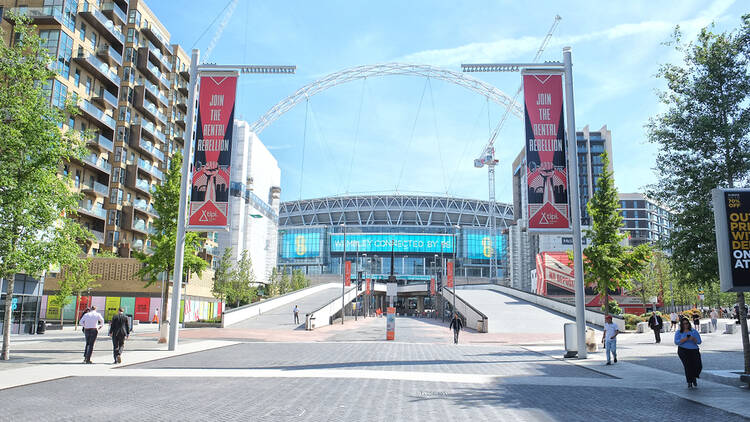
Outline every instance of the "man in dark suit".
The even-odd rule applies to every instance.
[[[114,363],[122,363],[121,356],[123,350],[125,339],[129,337],[130,329],[128,317],[124,314],[124,310],[121,306],[117,315],[114,316],[110,324],[109,334],[112,338],[113,346]]]
[[[648,321],[649,326],[654,332],[655,338],[657,345],[661,340],[660,335],[663,325],[663,321],[660,315],[658,315],[656,311],[654,311]]]

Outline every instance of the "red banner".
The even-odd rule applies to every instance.
[[[430,295],[433,296],[436,294],[436,284],[435,279],[433,276],[430,281]]]
[[[527,188],[528,192],[528,217],[530,230],[559,230],[569,228],[568,179],[563,111],[562,75],[545,73],[523,73],[525,115]]]
[[[213,72],[200,77],[200,90],[198,104],[196,136],[192,166],[191,195],[188,215],[190,230],[213,230],[227,228],[229,223],[229,204],[232,140],[237,79],[237,72]],[[188,128],[192,126],[188,121]]]
[[[134,319],[143,322],[149,322],[150,298],[146,297],[136,297],[135,302]]]
[[[366,294],[369,295],[371,294],[371,290],[370,283],[371,282],[370,278],[367,278],[366,281]]]
[[[345,286],[347,286],[347,287],[351,285],[351,261],[346,261],[345,264]]]
[[[446,266],[447,267],[446,272],[447,287],[452,288],[453,288],[454,284],[454,265],[452,260],[448,260]]]

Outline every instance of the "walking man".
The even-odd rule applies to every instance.
[[[124,309],[120,307],[117,315],[114,316],[110,324],[109,335],[112,338],[114,362],[115,364],[122,363],[121,356],[124,346],[125,339],[129,337],[130,329],[128,317],[124,313]]]
[[[713,331],[717,331],[718,319],[718,313],[714,307],[710,312],[710,316],[711,324],[713,327]]]
[[[619,329],[617,327],[612,321],[612,317],[608,314],[605,318],[604,333],[603,332],[602,342],[605,346],[607,362],[606,365],[611,365],[610,354],[614,358],[614,362],[617,363],[616,337],[619,333]]]
[[[294,310],[293,308],[294,322],[295,324],[299,324],[299,310],[298,305],[295,305]]]
[[[654,332],[655,339],[657,344],[661,342],[660,333],[663,326],[663,321],[660,315],[655,311],[653,311],[651,316],[648,321],[649,326]]]
[[[671,331],[673,331],[677,330],[678,326],[679,317],[677,313],[673,310],[671,314],[670,313],[671,328],[670,326]]]
[[[92,364],[91,357],[93,351],[95,342],[98,335],[98,330],[102,328],[104,324],[104,321],[101,315],[97,311],[97,306],[92,306],[90,311],[83,315],[80,321],[80,323],[83,328],[86,342],[84,352],[84,359],[83,363]]]
[[[454,313],[453,317],[450,323],[449,328],[450,329],[452,328],[454,332],[454,344],[458,344],[459,332],[461,329],[463,324],[461,320],[458,316],[457,313]]]

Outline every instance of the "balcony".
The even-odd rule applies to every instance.
[[[111,70],[108,65],[86,51],[82,48],[79,48],[76,55],[72,60],[90,72],[100,77],[102,81],[109,85],[110,89],[117,91],[119,88],[121,81],[117,74]]]
[[[127,21],[127,16],[124,10],[113,2],[106,2],[101,5],[102,14],[103,13],[113,21],[119,21],[119,24],[125,24]],[[127,1],[124,2],[125,10],[128,6]]]
[[[174,123],[178,125],[184,130],[186,129],[186,127],[185,116],[181,114],[177,114],[175,118],[175,119]]]
[[[86,183],[82,184],[82,192],[93,195],[98,196],[106,197],[108,193],[108,186],[98,182],[94,181],[93,183]]]
[[[189,68],[186,67],[185,69],[180,71],[179,73],[182,78],[184,78],[185,81],[189,82],[190,80],[190,72]]]
[[[170,48],[169,43],[169,39],[161,33],[161,31],[154,26],[144,21],[140,31],[145,35],[155,44],[160,48],[163,48],[169,50]]]
[[[169,102],[167,97],[162,94],[159,89],[158,86],[152,83],[147,80],[139,81],[139,84],[144,86],[146,91],[145,94],[151,97],[153,101],[157,101],[161,103],[161,105],[167,107]],[[136,91],[138,88],[136,86]]]
[[[97,55],[104,60],[111,66],[115,65],[122,66],[122,55],[115,49],[109,45],[104,45],[100,46],[97,50]]]
[[[113,141],[100,134],[95,133],[93,138],[87,139],[87,145],[96,147],[100,152],[113,152]]]
[[[179,108],[184,112],[186,113],[187,111],[187,100],[185,96],[180,95],[176,95],[175,98],[175,105]]]
[[[98,126],[114,131],[116,124],[115,119],[108,115],[103,111],[99,109],[92,104],[88,101],[84,99],[80,99],[78,103],[78,107],[85,115],[94,120],[94,123],[98,123]]]
[[[156,166],[152,165],[151,163],[139,158],[137,166],[139,170],[143,171],[149,175],[161,180],[163,179],[163,172],[159,170]]]
[[[178,89],[180,93],[186,96],[190,95],[189,94],[189,83],[184,80],[180,79],[177,79],[177,83],[176,84]]]
[[[133,250],[142,251],[144,245],[144,241],[141,239],[137,239],[136,241],[135,239],[131,246]]]
[[[12,8],[6,13],[11,13],[28,17],[34,25],[63,25],[63,6],[45,6],[43,7],[22,7]]]
[[[83,158],[83,163],[89,165],[98,170],[108,175],[111,173],[111,165],[108,161],[103,158],[98,157],[96,154],[91,154]]]
[[[137,231],[143,234],[147,234],[147,225],[146,220],[137,218],[133,218],[132,224],[131,227],[132,230]]]
[[[121,49],[123,48],[125,37],[117,26],[101,12],[95,8],[91,7],[88,2],[83,2],[83,9],[79,14],[105,38],[117,46]]]
[[[158,109],[155,104],[146,99],[145,94],[145,88],[142,86],[136,86],[134,93],[134,98],[133,102],[135,107],[139,110],[144,113],[144,115],[152,120],[156,120]]]
[[[175,129],[173,135],[173,139],[176,140],[181,143],[184,143],[184,131]]]
[[[155,59],[154,61],[164,69],[164,72],[172,72],[172,65],[169,60],[169,57],[163,54],[160,49],[153,44],[152,43],[148,43],[146,48],[150,54],[149,58],[153,57]]]
[[[100,87],[99,92],[96,96],[92,97],[92,102],[103,107],[108,107],[114,110],[117,106],[118,101],[116,96],[109,91],[104,88],[105,87]]]
[[[93,241],[94,243],[98,243],[103,244],[104,242],[104,232],[99,231],[91,229],[88,230],[93,234],[95,239]]]
[[[102,207],[101,203],[95,203],[91,201],[80,201],[78,209],[79,213],[100,219],[105,222],[107,213]]]
[[[153,205],[149,204],[148,205],[148,201],[141,199],[136,199],[133,203],[134,209],[139,211],[144,212],[152,216],[158,217],[158,213],[154,209]]]
[[[150,157],[158,159],[160,161],[164,161],[165,157],[163,152],[157,148],[154,144],[139,137],[131,136],[130,141],[130,145],[142,153],[149,155]]]
[[[134,185],[134,188],[150,196],[155,188],[149,182],[144,179],[136,178]]]

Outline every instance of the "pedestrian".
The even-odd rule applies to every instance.
[[[718,320],[718,316],[719,316],[715,308],[714,307],[711,311],[710,316],[711,324],[713,328],[713,331],[717,331]]]
[[[122,363],[121,357],[124,346],[125,339],[129,338],[130,330],[128,317],[124,313],[124,309],[120,307],[117,314],[113,317],[110,323],[109,334],[112,340],[113,346],[113,355],[115,364]]]
[[[463,325],[462,320],[458,317],[457,313],[454,313],[452,319],[450,323],[449,328],[450,330],[452,327],[454,334],[454,344],[458,344],[459,332],[461,329]]]
[[[607,360],[606,365],[611,365],[610,354],[614,358],[614,362],[617,363],[617,359],[616,338],[619,333],[619,329],[617,327],[612,321],[612,316],[608,314],[605,318],[604,332],[603,333],[602,342],[605,346]]]
[[[676,331],[678,328],[679,315],[673,310],[670,316],[671,327],[670,328],[671,331]]]
[[[661,341],[660,334],[661,330],[663,326],[663,321],[660,315],[655,311],[653,311],[651,316],[648,321],[648,325],[654,332],[655,340],[658,345]]]
[[[295,324],[299,324],[299,308],[296,304],[293,310],[294,322]]]
[[[693,326],[694,326],[696,330],[700,330],[700,316],[701,318],[700,312],[693,312],[692,314]]]
[[[152,323],[159,323],[159,308],[157,307],[154,312],[154,316],[152,320]]]
[[[691,325],[689,319],[682,319],[680,322],[680,329],[675,333],[674,342],[678,347],[678,355],[683,365],[686,378],[689,388],[697,387],[697,380],[702,370],[702,363],[698,345],[702,343],[700,335]]]
[[[83,328],[86,342],[84,352],[84,359],[83,363],[92,364],[91,357],[93,351],[95,342],[98,335],[98,330],[102,328],[104,324],[104,320],[100,314],[96,311],[98,307],[92,306],[90,311],[83,315],[80,321],[80,323]]]

